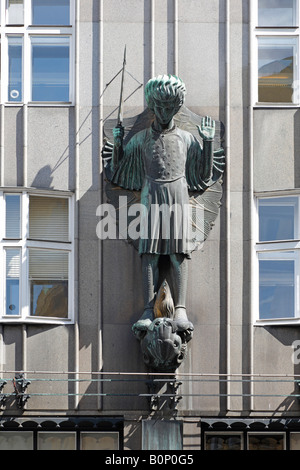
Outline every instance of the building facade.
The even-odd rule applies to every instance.
[[[181,449],[185,450],[236,449],[300,449],[299,397],[300,349],[299,252],[300,227],[299,104],[299,50],[300,4],[296,0],[54,0],[1,0],[0,209],[0,449]],[[187,87],[186,106],[198,116],[208,115],[224,124],[224,146],[226,157],[222,202],[216,222],[202,248],[193,254],[189,267],[188,312],[195,329],[186,357],[175,377],[150,373],[143,361],[139,344],[130,329],[143,309],[140,256],[134,247],[123,240],[100,237],[97,229],[107,197],[101,152],[104,142],[104,130],[117,120],[124,49],[126,45],[124,117],[133,118],[145,110],[144,86],[151,77],[162,74],[177,74]]]

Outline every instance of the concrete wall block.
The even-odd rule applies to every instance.
[[[43,108],[33,107],[28,110],[28,185],[34,187],[46,189],[54,189],[67,190],[69,187],[69,171],[75,167],[71,162],[74,158],[74,145],[73,114],[72,109],[67,108]],[[49,145],[50,142],[56,145]]]

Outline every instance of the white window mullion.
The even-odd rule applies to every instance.
[[[300,251],[298,251],[294,254],[296,254],[295,263],[295,316],[298,318],[300,318],[300,294],[299,290],[300,286],[299,279],[299,261]]]
[[[27,239],[29,235],[29,226],[28,222],[29,214],[29,195],[25,192],[23,192],[21,200],[21,211],[22,209],[21,216],[22,214],[21,220],[22,218],[21,235],[23,240],[27,240]]]
[[[5,236],[5,223],[3,223],[5,220],[5,202],[4,195],[2,191],[0,191],[0,215],[2,223],[0,223],[0,240],[2,240]]]
[[[1,102],[5,104],[8,100],[8,41],[7,36],[4,32],[5,30],[3,27],[1,37]]]
[[[26,30],[24,34],[23,57],[23,83],[24,103],[28,103],[31,99],[31,49],[30,36],[27,30]]]
[[[31,0],[24,0],[24,24],[25,28],[29,28],[28,27],[31,23]]]
[[[21,297],[21,315],[24,320],[29,314],[29,299],[30,301],[29,293],[28,270],[28,254],[27,241],[29,233],[29,226],[28,222],[29,218],[29,197],[28,193],[24,192],[22,194],[22,201],[21,205],[22,211],[22,254],[21,277],[21,283],[20,287]]]

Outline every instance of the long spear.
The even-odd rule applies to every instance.
[[[124,101],[123,96],[125,76],[126,56],[126,47],[125,45],[124,51],[123,66],[122,71],[121,86],[119,106],[118,112],[117,125],[116,127],[121,129],[124,127],[122,126],[123,120],[123,109]],[[113,154],[112,165],[112,170],[114,171],[117,167],[118,163],[122,156],[122,141],[123,137],[117,137],[119,138],[115,138],[115,142]]]
[[[125,44],[124,52],[123,65],[121,82],[121,86],[120,97],[118,114],[117,127],[122,126],[123,118],[123,109],[124,101],[123,97],[124,85],[125,76],[126,56],[126,46]]]

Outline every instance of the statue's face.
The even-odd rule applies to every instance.
[[[153,110],[157,119],[160,124],[165,125],[169,124],[172,119],[177,112],[179,111],[180,107],[179,107],[177,102],[175,101],[155,101],[154,104],[154,108]]]

